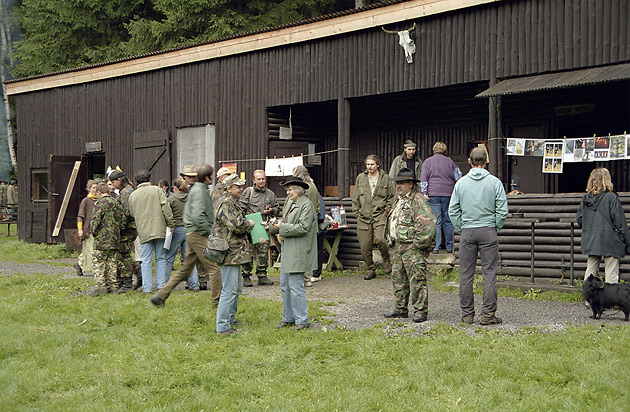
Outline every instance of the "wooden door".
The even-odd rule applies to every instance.
[[[133,165],[134,169],[130,177],[133,178],[138,170],[145,169],[151,171],[151,181],[154,185],[161,179],[166,179],[171,181],[171,158],[169,134],[168,130],[160,130],[151,132],[135,133],[133,136],[134,152]]]
[[[64,229],[69,229],[76,228],[76,221],[83,190],[87,181],[86,168],[81,156],[69,156],[51,155],[49,160],[48,193],[48,220],[46,240],[49,243],[65,242]],[[64,200],[67,190],[69,195],[61,223],[59,234],[53,237],[54,228],[63,208]],[[77,176],[69,189],[71,178],[77,161],[81,163]]]

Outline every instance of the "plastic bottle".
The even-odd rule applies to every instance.
[[[340,219],[338,207],[336,206],[332,206],[331,211],[334,223],[337,223],[337,226],[340,222]]]
[[[346,212],[343,205],[341,205],[340,208],[339,212],[340,216],[340,221],[339,226],[345,227],[346,226],[347,226]]]

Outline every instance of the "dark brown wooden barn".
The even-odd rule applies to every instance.
[[[43,243],[63,240],[63,234],[52,236],[64,194],[76,160],[83,159],[61,228],[73,228],[78,204],[86,178],[117,165],[130,174],[142,167],[152,168],[154,180],[174,177],[184,164],[234,162],[249,179],[253,170],[264,167],[265,157],[296,155],[309,151],[325,152],[310,170],[321,190],[338,198],[347,198],[365,155],[376,152],[387,169],[407,138],[418,142],[421,158],[429,157],[434,141],[445,141],[451,156],[464,168],[470,146],[486,142],[490,153],[490,171],[503,180],[508,190],[551,194],[583,191],[588,174],[596,166],[610,167],[617,191],[630,191],[629,160],[567,164],[564,174],[543,174],[540,157],[511,158],[505,155],[506,137],[554,138],[617,134],[630,130],[630,2],[623,0],[416,0],[389,2],[290,25],[219,40],[211,43],[10,82],[6,85],[17,107],[20,194],[19,238]],[[411,35],[417,47],[409,64],[396,36],[382,30],[405,30],[416,25]],[[280,128],[291,128],[292,140],[280,139]]]

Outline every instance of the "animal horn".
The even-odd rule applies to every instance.
[[[392,34],[396,35],[397,33],[397,31],[394,31],[386,30],[383,25],[382,27],[381,27],[384,32],[388,34]]]
[[[408,31],[410,32],[414,31],[416,28],[416,24],[415,21],[413,25]]]

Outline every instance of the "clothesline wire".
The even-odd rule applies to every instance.
[[[340,148],[336,149],[314,153],[304,154],[298,156],[294,156],[282,157],[285,158],[291,158],[308,156],[312,156],[332,153],[341,151],[342,150],[349,150],[349,148]],[[272,159],[283,159],[281,158],[273,158],[265,157],[267,158],[247,159],[225,160],[218,161],[218,163],[226,163],[241,162],[264,161]]]

